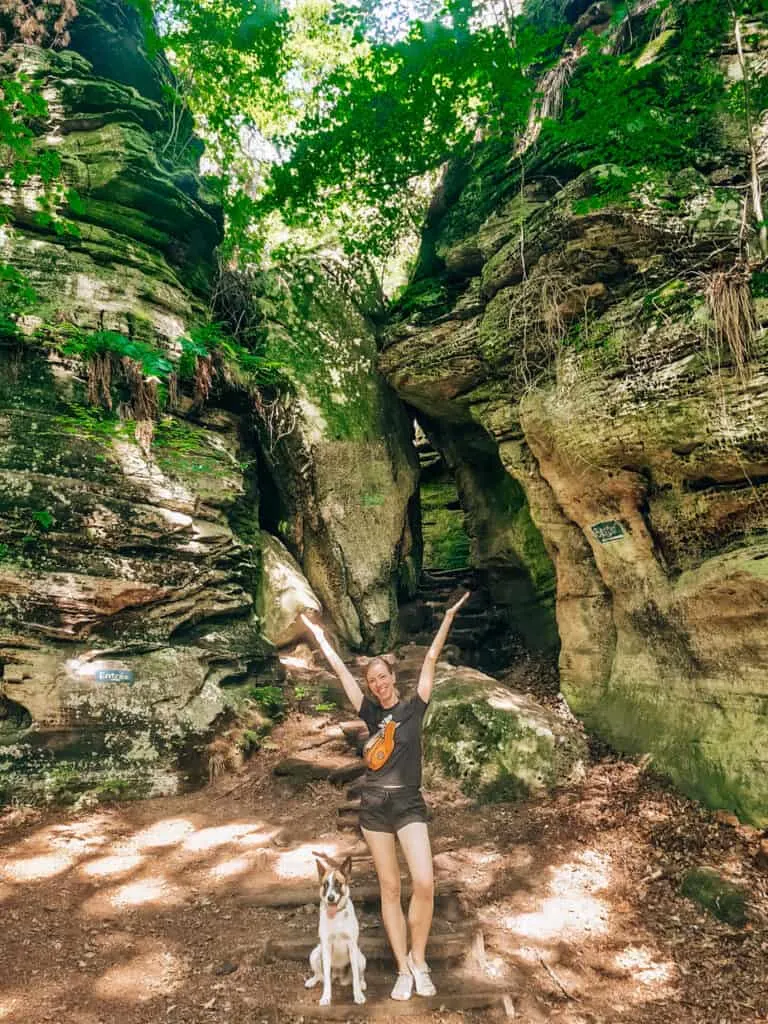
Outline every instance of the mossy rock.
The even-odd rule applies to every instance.
[[[586,742],[578,727],[558,717],[526,695],[503,686],[484,674],[471,669],[440,664],[437,670],[435,688],[425,721],[424,741],[425,757],[447,775],[460,780],[463,791],[481,802],[514,801],[549,791],[582,770],[587,754]]]
[[[724,923],[740,928],[746,924],[746,892],[742,887],[728,881],[713,869],[699,868],[687,872],[682,881],[681,893],[703,907]]]

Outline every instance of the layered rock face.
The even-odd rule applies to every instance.
[[[70,797],[87,788],[112,796],[175,790],[233,701],[228,696],[251,682],[270,659],[253,606],[260,574],[257,486],[251,468],[253,437],[239,414],[203,410],[185,398],[154,426],[154,438],[135,433],[136,424],[93,406],[80,359],[66,358],[53,344],[61,333],[112,331],[168,352],[202,306],[220,233],[220,214],[203,199],[193,142],[182,158],[170,133],[174,114],[161,98],[161,83],[169,69],[144,53],[139,21],[131,9],[109,2],[83,7],[72,27],[72,49],[60,52],[13,45],[0,60],[0,75],[22,70],[42,85],[52,116],[40,141],[59,150],[66,185],[77,187],[81,202],[67,214],[77,233],[57,233],[54,225],[36,218],[39,181],[2,194],[11,217],[0,256],[27,275],[40,298],[22,324],[27,333],[40,326],[38,340],[0,337],[0,787],[4,794]],[[116,392],[115,408],[130,397]]]
[[[718,159],[667,177],[665,189],[623,202],[595,200],[607,181],[626,172],[620,167],[597,167],[579,174],[564,154],[542,146],[521,179],[518,160],[489,146],[471,168],[454,168],[434,205],[417,277],[391,330],[380,365],[398,392],[453,437],[481,429],[522,491],[556,571],[556,605],[562,686],[571,706],[590,727],[624,751],[644,751],[687,792],[764,826],[768,818],[765,751],[768,747],[768,380],[766,366],[768,306],[753,278],[751,295],[735,260],[748,155],[735,127],[723,131]],[[729,346],[723,324],[722,297],[744,317],[735,333],[743,343]],[[514,537],[515,559],[534,576],[534,563]],[[662,60],[669,33],[643,59]],[[730,54],[724,56],[731,77],[739,77]]]
[[[179,758],[193,758],[231,703],[223,686],[249,683],[266,664],[267,651],[254,610],[259,564],[257,495],[243,474],[245,435],[236,416],[218,413],[192,421],[169,417],[160,422],[150,453],[134,439],[134,423],[101,417],[85,404],[82,387],[65,368],[37,350],[21,354],[0,348],[0,456],[2,557],[0,564],[0,694],[4,716],[0,724],[0,762],[7,791],[60,797],[88,788],[139,794],[172,790],[180,783]]]
[[[421,542],[418,518],[418,462],[411,436],[412,429],[401,402],[375,370],[376,336],[372,318],[380,298],[361,272],[356,278],[329,254],[324,262],[298,269],[291,280],[270,280],[261,298],[268,352],[287,366],[295,384],[295,395],[263,419],[262,446],[275,488],[273,519],[268,524],[291,550],[343,639],[353,647],[378,651],[395,641],[398,595],[414,591],[420,566]]]
[[[319,266],[292,282],[272,281],[262,296],[260,312],[268,352],[295,378],[295,399],[272,405],[224,374],[212,391],[179,387],[164,406],[161,391],[145,391],[151,371],[121,354],[131,344],[154,357],[178,358],[182,341],[207,312],[222,218],[201,183],[190,117],[173,99],[173,78],[162,56],[148,56],[136,11],[113,0],[85,1],[70,26],[71,46],[59,52],[15,44],[0,57],[0,77],[25,74],[47,99],[50,120],[36,127],[38,147],[56,150],[63,166],[52,216],[40,216],[46,190],[38,178],[0,191],[9,224],[0,234],[0,258],[25,275],[38,296],[13,330],[0,318],[0,796],[71,798],[88,789],[109,797],[173,791],[205,765],[205,746],[243,705],[253,684],[278,679],[273,647],[297,639],[299,611],[320,608],[315,590],[343,639],[356,646],[382,646],[392,635],[399,589],[413,587],[418,570],[417,467],[406,414],[390,388],[372,372],[376,350],[367,297],[332,268]],[[89,363],[88,342],[118,339],[123,347]],[[160,399],[141,413],[135,388]],[[262,532],[262,525],[284,538],[292,554]]]
[[[183,333],[192,315],[199,312],[212,276],[212,251],[221,238],[221,214],[201,185],[197,169],[201,145],[192,138],[190,115],[176,112],[163,96],[163,86],[172,83],[171,71],[162,57],[148,58],[137,13],[115,0],[79,5],[79,15],[71,24],[71,47],[60,51],[18,44],[10,46],[0,59],[0,78],[25,75],[47,100],[50,117],[38,145],[56,151],[62,162],[63,190],[75,189],[79,199],[61,207],[62,216],[75,227],[76,233],[61,233],[62,221],[40,217],[41,182],[34,177],[19,188],[0,188],[0,203],[6,210],[10,226],[0,237],[0,256],[26,275],[41,300],[30,312],[26,328],[42,327],[50,334],[60,329],[111,330],[136,338],[173,340]]]

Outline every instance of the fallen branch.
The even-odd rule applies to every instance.
[[[536,954],[539,962],[544,968],[550,977],[560,989],[566,998],[572,1001],[577,1001],[577,997],[572,994],[568,991],[554,972],[544,960],[540,954]]]

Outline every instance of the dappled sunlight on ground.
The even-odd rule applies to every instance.
[[[345,794],[325,783],[302,790],[274,780],[266,768],[251,789],[232,797],[223,786],[187,796],[118,806],[79,818],[72,811],[50,811],[0,833],[0,897],[5,934],[0,949],[0,1024],[262,1024],[294,1024],[279,1011],[288,1002],[303,999],[304,963],[265,961],[265,940],[315,935],[318,923],[313,903],[286,909],[257,906],[259,893],[301,889],[316,880],[315,853],[338,858],[354,852],[353,889],[373,879],[357,834],[337,830],[335,811]],[[768,941],[756,919],[751,932],[737,932],[715,922],[679,895],[677,878],[659,873],[661,840],[677,844],[684,802],[650,788],[643,794],[636,770],[618,765],[608,786],[595,768],[594,784],[529,804],[475,807],[465,800],[451,803],[449,789],[432,802],[436,875],[459,885],[447,929],[479,922],[485,945],[468,951],[487,983],[505,983],[513,994],[517,1021],[527,1024],[720,1024],[765,1024],[768,1015],[723,1008],[738,985],[723,972],[764,973]],[[689,1005],[688,991],[701,963],[712,992],[709,1003]],[[755,889],[753,870],[733,842],[717,861],[741,868]],[[459,1017],[422,1015],[417,1024],[458,1024]],[[370,935],[378,936],[381,925],[370,907],[365,912]],[[469,1024],[494,1018],[468,1012],[461,1020]],[[633,799],[644,813],[630,813]],[[691,812],[685,828],[700,820]],[[709,965],[708,950],[720,953]]]
[[[588,849],[572,861],[551,867],[543,879],[544,887],[523,898],[524,903],[536,903],[536,909],[507,913],[504,905],[496,907],[501,927],[512,935],[524,940],[550,941],[557,938],[574,941],[606,934],[608,930],[608,904],[594,895],[608,887],[610,880],[610,861],[605,855]]]
[[[196,831],[192,822],[182,819],[169,819],[171,820],[160,821],[133,836],[131,840],[131,846],[139,851],[170,847],[181,843]]]
[[[81,873],[87,876],[110,876],[123,873],[134,869],[144,862],[145,858],[143,855],[132,853],[127,850],[86,863],[80,867]]]
[[[594,851],[586,851],[575,860],[552,869],[544,898],[538,897],[536,911],[503,917],[502,924],[508,931],[526,939],[551,940],[558,938],[577,941],[588,935],[594,937],[608,932],[608,904],[593,894],[606,888],[610,881],[610,863],[607,857]]]
[[[616,955],[614,960],[616,967],[628,970],[636,981],[642,985],[657,986],[670,982],[676,979],[678,972],[673,962],[659,959],[658,954],[643,946],[639,947],[630,946]]]
[[[216,864],[209,869],[208,874],[214,881],[224,881],[228,879],[242,874],[253,869],[254,864],[252,859],[245,857],[236,858]]]
[[[49,879],[61,874],[69,869],[75,863],[74,859],[62,853],[45,854],[22,859],[12,860],[1,866],[0,871],[7,880],[18,883],[25,883]]]
[[[183,962],[167,949],[158,947],[133,957],[124,963],[109,969],[96,982],[93,987],[97,997],[110,1001],[117,1000],[142,1002],[172,993],[184,983],[186,971]]]
[[[279,878],[291,879],[316,877],[316,863],[315,852],[334,857],[338,852],[338,844],[316,843],[314,844],[304,844],[277,856],[273,863],[274,874]]]
[[[171,885],[162,877],[149,877],[123,885],[111,895],[110,900],[113,906],[119,909],[124,907],[137,906],[148,903],[153,903],[165,906],[174,906],[179,904],[184,898],[182,891],[178,888]]]

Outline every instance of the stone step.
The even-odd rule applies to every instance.
[[[286,908],[318,903],[319,885],[314,882],[299,882],[242,890],[239,898],[240,902],[259,907]],[[356,880],[352,886],[352,898],[356,905],[378,905],[380,898],[378,882],[370,878]],[[437,878],[435,886],[435,897],[436,903],[461,891],[462,887],[459,880]],[[407,898],[410,891],[410,878],[404,877],[401,881],[403,895]]]
[[[430,963],[439,963],[462,958],[471,952],[475,933],[465,932],[461,934],[431,934],[427,949],[427,958]],[[263,947],[263,959],[279,961],[280,960],[303,961],[308,959],[312,950],[318,942],[317,935],[308,935],[266,940]],[[367,936],[363,934],[360,939],[360,948],[370,961],[392,962],[392,954],[389,940],[380,928],[377,935]]]
[[[368,738],[368,731],[367,727],[363,721],[358,718],[353,720],[345,721],[338,723],[338,727],[345,739],[349,742],[355,744],[360,736]]]
[[[469,566],[451,569],[441,569],[426,567],[423,570],[420,579],[420,584],[424,582],[440,582],[450,580],[462,579],[466,577],[473,577],[475,573],[474,567]]]
[[[308,1021],[336,1020],[347,1021],[351,1019],[380,1020],[386,1021],[397,1018],[420,1017],[428,1013],[451,1011],[459,1012],[495,1008],[503,1009],[512,1003],[505,1003],[504,997],[509,994],[498,989],[466,991],[427,998],[414,996],[410,1001],[398,1002],[390,999],[388,993],[368,993],[365,1005],[357,1006],[352,1002],[351,989],[343,989],[337,996],[339,1002],[327,1007],[320,1007],[318,1003],[300,1002],[286,1004],[284,1011],[288,1018],[298,1018]]]
[[[273,772],[276,776],[285,777],[304,782],[308,781],[325,780],[341,784],[348,782],[365,773],[366,767],[361,758],[342,755],[327,755],[314,757],[301,757],[297,756],[285,758],[274,767]]]

